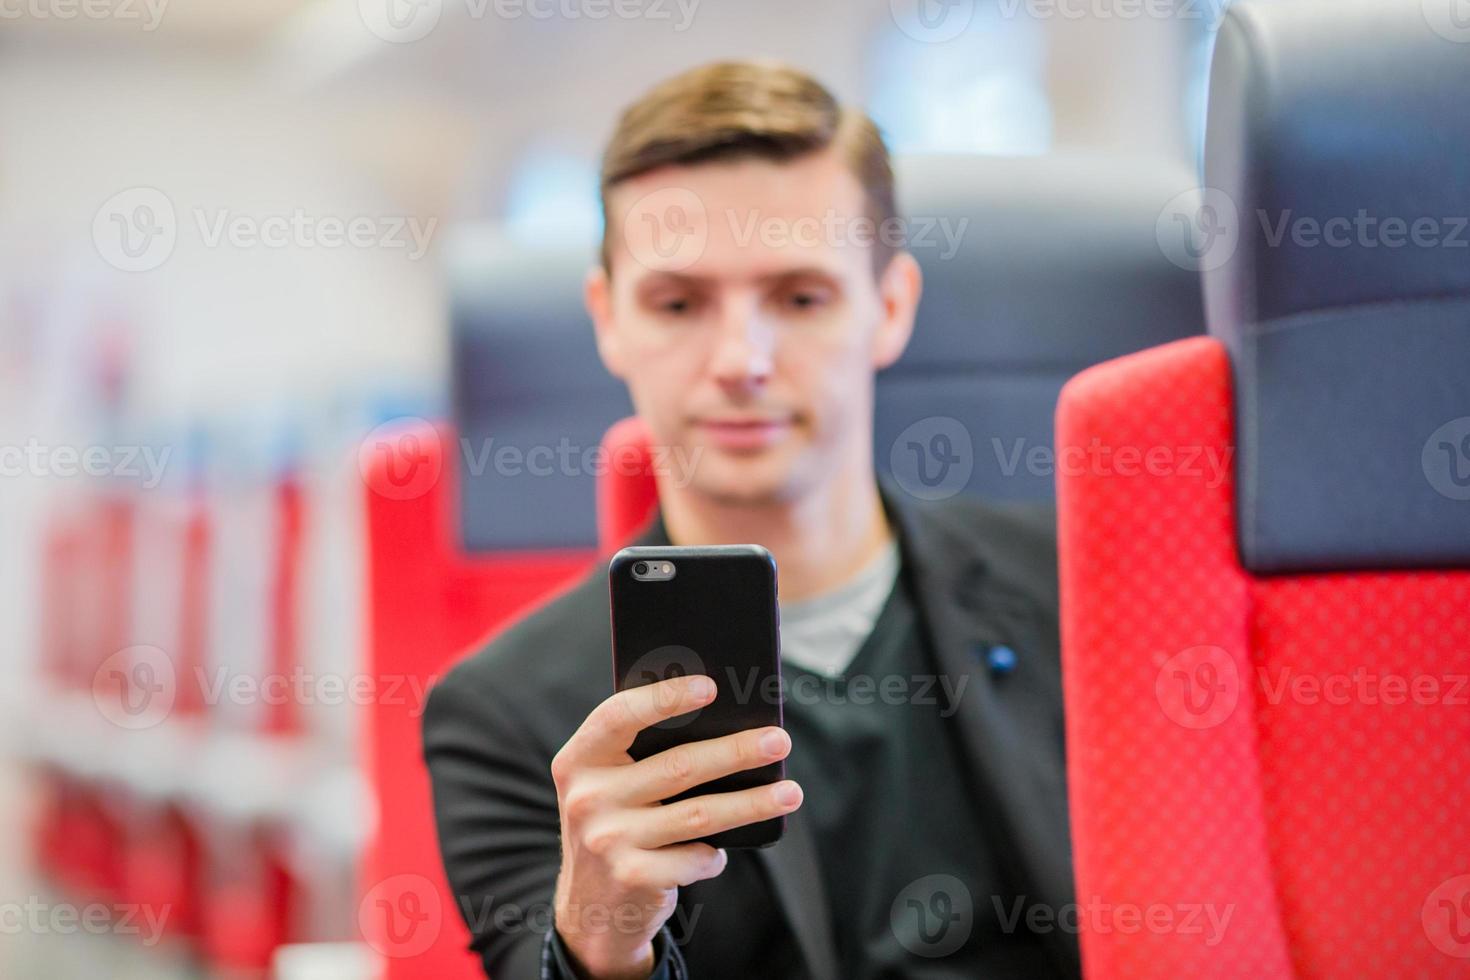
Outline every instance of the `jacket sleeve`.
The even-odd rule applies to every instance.
[[[664,926],[655,937],[653,944],[655,964],[648,980],[690,980],[687,967],[678,948],[673,942],[668,927]],[[579,980],[559,935],[553,930],[547,934],[543,954],[541,980]]]
[[[524,735],[525,729],[508,706],[452,676],[430,690],[423,719],[424,752],[430,775],[440,849],[454,903],[472,933],[471,944],[492,980],[577,980],[568,954],[552,924],[554,887],[560,867],[559,819],[555,789],[550,774],[551,754]],[[686,980],[688,970],[666,927],[656,938],[654,980]]]

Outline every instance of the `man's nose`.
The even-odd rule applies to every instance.
[[[774,328],[764,321],[753,302],[733,302],[726,305],[721,316],[715,350],[712,356],[711,372],[720,384],[737,387],[761,385],[768,379],[772,369],[776,336]]]

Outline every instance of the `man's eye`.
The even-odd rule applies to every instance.
[[[679,297],[660,301],[657,305],[658,310],[662,313],[673,316],[682,316],[691,313],[695,307],[694,301],[686,297]]]
[[[785,299],[786,306],[797,311],[805,311],[815,309],[825,304],[826,298],[823,294],[817,291],[796,291],[787,295]]]

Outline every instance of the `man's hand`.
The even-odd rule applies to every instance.
[[[792,780],[735,792],[706,794],[662,806],[660,801],[724,775],[763,766],[787,757],[791,740],[779,727],[760,728],[677,746],[635,762],[627,753],[641,729],[707,705],[717,692],[712,679],[693,674],[618,692],[597,706],[557,754],[550,765],[558,796],[562,844],[562,863],[554,900],[555,925],[566,947],[589,977],[601,980],[647,977],[654,966],[652,940],[675,909],[678,887],[719,875],[726,866],[726,852],[693,839],[790,813],[802,803],[802,789]]]

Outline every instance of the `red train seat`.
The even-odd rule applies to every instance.
[[[1057,413],[1063,650],[1072,824],[1084,970],[1089,978],[1451,977],[1470,970],[1470,614],[1470,267],[1461,251],[1421,242],[1391,249],[1358,224],[1340,248],[1300,233],[1302,220],[1322,230],[1353,219],[1470,214],[1470,185],[1462,175],[1470,122],[1444,94],[1470,86],[1470,58],[1424,25],[1418,4],[1242,4],[1231,7],[1220,33],[1213,66],[1204,204],[1193,218],[1191,253],[1202,260],[1210,337],[1179,341],[1088,369],[1065,387]]]
[[[455,529],[457,469],[452,464],[453,431],[447,427],[407,424],[384,436],[380,428],[363,447],[359,458],[367,488],[369,673],[380,689],[413,690],[407,681],[428,682],[499,628],[583,575],[594,556],[590,550],[468,554],[459,547]],[[408,697],[374,699],[366,720],[366,768],[377,799],[377,829],[364,862],[358,921],[367,942],[384,958],[386,979],[482,977],[479,960],[468,951],[469,936],[444,879],[433,822],[429,782],[422,760],[420,724],[423,705]]]

